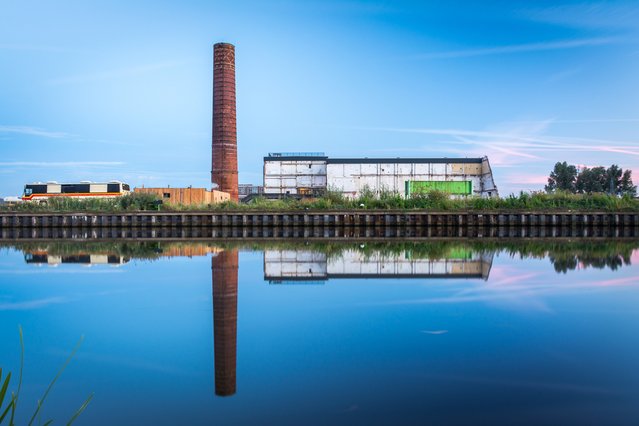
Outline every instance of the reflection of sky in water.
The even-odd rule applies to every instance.
[[[64,264],[58,266],[26,264],[23,252],[2,250],[0,254],[0,303],[2,367],[17,371],[19,360],[17,325],[22,323],[26,339],[25,369],[22,409],[31,408],[81,334],[86,336],[81,349],[45,405],[45,417],[65,421],[91,391],[96,397],[77,424],[398,424],[402,423],[463,424],[538,424],[550,421],[559,424],[631,424],[639,415],[639,345],[636,338],[639,294],[639,250],[633,250],[630,265],[599,269],[580,263],[577,268],[558,274],[548,258],[521,258],[502,252],[494,256],[488,278],[329,278],[320,284],[273,285],[265,280],[263,252],[240,252],[237,334],[237,394],[223,398],[214,396],[213,320],[211,255],[135,260],[119,266]]]

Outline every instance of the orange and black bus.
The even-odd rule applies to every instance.
[[[44,201],[56,197],[71,197],[80,199],[95,198],[111,198],[125,195],[130,193],[130,185],[117,181],[113,181],[105,183],[99,183],[85,181],[78,183],[61,183],[54,182],[25,184],[22,201]]]

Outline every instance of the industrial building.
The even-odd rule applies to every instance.
[[[321,252],[305,249],[265,249],[264,254],[264,278],[271,283],[294,282],[319,282],[334,279],[369,278],[447,278],[488,279],[493,261],[493,253],[487,253],[461,248],[437,258],[415,258],[411,252],[406,250],[395,253],[368,252],[352,249],[341,252],[339,256],[331,256]]]
[[[407,198],[414,194],[437,190],[449,193],[453,197],[477,196],[482,197],[498,197],[498,191],[494,181],[491,168],[487,157],[479,158],[330,158],[322,153],[270,153],[264,159],[264,195],[268,197],[298,196],[318,196],[328,190],[337,191],[350,198],[358,197],[365,188],[379,194],[384,191],[397,193]]]
[[[252,196],[259,196],[263,194],[263,186],[259,185],[247,184],[238,184],[238,196],[240,201],[247,197]]]

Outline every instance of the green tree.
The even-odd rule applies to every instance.
[[[573,165],[568,165],[565,160],[563,163],[557,162],[548,179],[548,183],[545,187],[546,192],[564,191],[574,193],[577,177],[577,168]]]
[[[619,193],[622,195],[637,196],[637,186],[633,185],[632,176],[631,178],[632,170],[625,170],[621,178],[619,186]]]
[[[599,167],[588,168],[584,168],[577,177],[576,184],[576,192],[583,193],[589,194],[606,192],[609,187],[606,171],[605,167],[597,166]]]
[[[611,195],[620,195],[620,190],[623,170],[616,165],[612,164],[606,171],[606,184],[605,191]]]

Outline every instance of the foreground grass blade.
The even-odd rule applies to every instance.
[[[11,373],[8,373],[8,374],[4,382],[4,383],[0,389],[0,407],[2,407],[5,395],[10,381],[11,375]],[[0,382],[2,379],[2,370],[0,367]]]
[[[9,423],[9,426],[13,426],[14,424],[15,413],[17,408],[18,399],[21,389],[22,381],[23,377],[24,359],[25,348],[24,341],[23,331],[21,325],[18,326],[20,342],[21,350],[20,363],[19,378],[18,387],[16,393],[12,393],[11,411],[11,415]]]
[[[80,415],[87,407],[91,401],[94,395],[93,392],[82,405],[76,412],[67,424],[67,426],[71,426],[72,424]]]
[[[2,387],[0,390],[0,410],[2,406],[6,395],[8,387],[10,381],[11,373],[9,373],[6,378]],[[1,424],[9,412],[12,408],[14,404],[14,397],[12,396],[11,402],[7,406],[0,416],[0,424]],[[2,370],[0,367],[0,382],[2,375]]]
[[[69,364],[81,345],[84,339],[84,336],[82,336],[69,356],[52,381],[49,385],[38,404],[37,408],[27,425],[32,426],[34,421],[38,415],[43,404],[52,388],[59,378],[63,372]]]
[[[2,423],[4,419],[7,415],[8,414],[10,409],[12,408],[14,403],[13,398],[12,400],[8,405],[4,411],[0,416],[0,424]],[[13,424],[9,425],[11,426]]]

